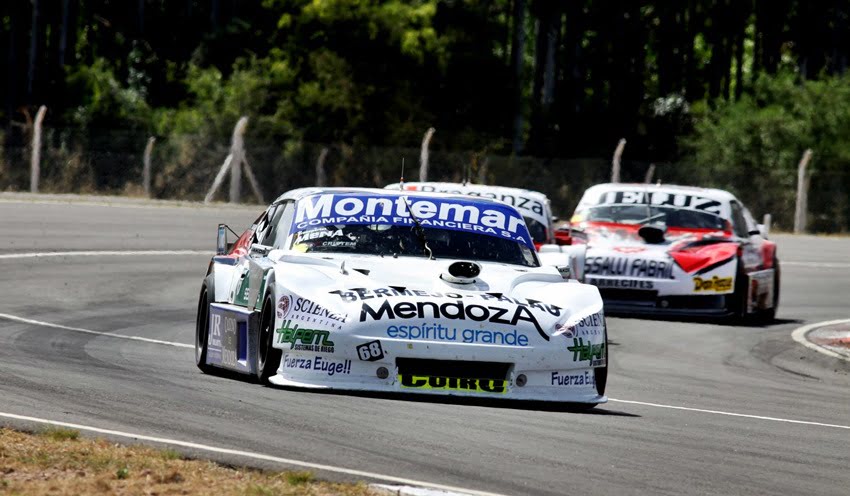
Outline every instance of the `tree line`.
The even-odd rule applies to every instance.
[[[609,156],[620,138],[628,139],[626,157],[639,163],[682,164],[747,173],[738,162],[757,160],[762,168],[793,168],[793,156],[822,139],[837,139],[839,116],[814,135],[784,144],[782,159],[763,146],[711,142],[730,128],[752,135],[773,117],[763,111],[788,107],[789,103],[765,98],[801,96],[792,92],[839,91],[848,64],[850,0],[488,0],[177,0],[165,2],[149,0],[12,0],[0,3],[0,53],[5,54],[0,121],[5,147],[23,146],[36,108],[42,104],[49,106],[47,124],[66,130],[65,139],[89,148],[117,142],[113,130],[168,137],[196,135],[196,149],[207,139],[226,138],[239,115],[250,115],[252,136],[290,151],[300,143],[328,143],[351,147],[415,147],[430,126],[438,129],[432,144],[438,150],[559,159]],[[817,119],[817,111],[791,108],[781,119]],[[835,151],[827,168],[834,174],[844,174],[843,154]],[[114,186],[119,179],[94,171],[97,186]],[[755,113],[767,120],[746,125],[736,121]],[[824,111],[843,112],[843,105]]]

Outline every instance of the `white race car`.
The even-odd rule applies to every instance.
[[[218,254],[212,259],[201,289],[196,326],[196,362],[201,370],[229,369],[283,386],[386,392],[456,395],[578,403],[590,406],[606,401],[607,363],[607,334],[601,299],[596,287],[563,279],[555,267],[541,266],[522,216],[511,206],[485,199],[443,194],[367,189],[311,188],[291,191],[278,198],[232,246],[227,243],[225,226],[219,226]]]
[[[758,315],[770,321],[775,316],[779,295],[779,267],[775,243],[768,241],[766,229],[755,222],[747,209],[730,193],[723,190],[666,185],[624,184],[601,184],[589,188],[582,197],[571,220],[572,242],[588,244],[584,280],[599,287],[609,313],[653,313],[710,316],[737,316]]]

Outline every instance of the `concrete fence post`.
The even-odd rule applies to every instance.
[[[244,161],[245,163],[244,142],[244,134],[248,120],[247,116],[242,116],[238,121],[234,128],[231,144],[230,151],[218,172],[210,189],[204,199],[204,203],[209,203],[220,186],[227,172],[231,171],[230,200],[233,203],[238,202],[241,195],[241,168]],[[256,186],[256,182],[253,178],[253,174],[249,173],[249,180],[251,180],[256,194],[260,198],[259,190]]]
[[[327,147],[323,147],[317,159],[315,168],[316,180],[316,187],[323,187],[327,185],[327,177],[325,169],[325,163],[329,150]]]
[[[39,189],[40,169],[41,148],[42,128],[42,124],[47,110],[46,106],[42,105],[37,112],[33,128],[31,163],[31,168],[30,189],[31,193],[38,193]]]
[[[809,184],[809,176],[807,173],[807,167],[812,157],[812,149],[807,149],[803,154],[798,165],[797,189],[795,210],[794,227],[794,233],[799,234],[805,232],[807,219],[807,196]]]
[[[614,183],[620,183],[621,158],[624,148],[626,144],[626,140],[624,139],[620,139],[614,153],[612,161],[611,182]]]
[[[489,157],[485,156],[482,160],[478,170],[478,184],[487,184],[487,179],[489,164]]]
[[[247,155],[243,152],[243,163],[244,171],[251,187],[254,193],[260,204],[264,204],[265,203],[257,180],[247,159]]]
[[[420,159],[420,163],[419,180],[422,182],[426,182],[428,177],[429,159],[429,145],[435,131],[435,128],[431,127],[425,133],[421,144]]]
[[[655,164],[650,164],[650,165],[646,173],[644,183],[649,184],[652,182],[656,168]]]
[[[143,185],[145,196],[149,198],[151,197],[151,158],[153,147],[156,141],[155,137],[150,137],[147,142],[144,152],[143,159]]]
[[[230,203],[239,203],[241,199],[241,181],[242,165],[245,156],[244,147],[244,134],[247,126],[248,118],[243,115],[239,120],[234,128],[230,153],[233,158],[231,161],[229,199]]]

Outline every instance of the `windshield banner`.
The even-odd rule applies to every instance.
[[[550,225],[547,217],[543,202],[527,194],[523,190],[511,188],[494,187],[479,185],[469,185],[438,183],[404,183],[404,189],[410,191],[435,192],[481,197],[496,200],[513,206],[525,216],[530,218],[545,226]],[[386,187],[388,189],[400,189],[399,184]]]
[[[416,226],[408,206],[422,226],[428,228],[437,228],[478,233],[513,240],[535,249],[523,219],[517,211],[505,205],[486,203],[450,198],[425,198],[409,196],[351,193],[341,195],[328,193],[306,197],[298,202],[291,233],[328,225],[374,224]]]
[[[611,190],[601,192],[597,198],[583,198],[576,211],[589,207],[600,205],[649,205],[661,207],[668,207],[698,211],[709,213],[728,219],[730,213],[724,204],[717,200],[697,195],[677,192],[670,192],[651,190]]]

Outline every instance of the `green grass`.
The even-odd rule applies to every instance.
[[[40,434],[45,437],[54,441],[78,440],[80,434],[79,431],[71,429],[58,427],[52,427],[42,430]]]

